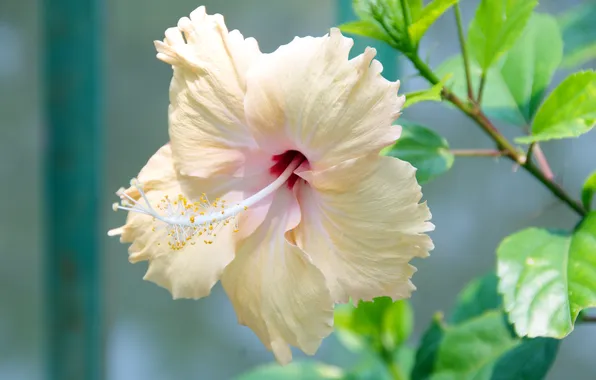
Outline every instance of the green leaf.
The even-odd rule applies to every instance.
[[[294,362],[282,367],[278,364],[266,365],[257,368],[236,378],[236,380],[277,380],[281,379],[288,380],[321,380],[344,379],[344,373],[341,368],[320,363],[312,362]]]
[[[590,210],[593,197],[596,190],[596,172],[593,172],[587,179],[584,184],[582,191],[582,204],[586,210]]]
[[[550,83],[553,75],[560,63],[563,55],[563,44],[561,34],[556,20],[551,16],[544,14],[534,14],[530,20],[521,37],[516,42],[509,52],[500,70],[501,75],[519,110],[528,124],[530,123],[543,98],[544,94]]]
[[[409,338],[412,332],[414,324],[414,313],[410,304],[404,300],[393,302],[386,310],[382,322],[382,333],[381,337],[383,346],[392,350],[403,345]]]
[[[423,0],[407,0],[407,4],[409,8],[411,17],[411,20],[418,20],[424,8]]]
[[[417,178],[420,183],[424,183],[445,172],[451,168],[454,160],[454,155],[450,152],[448,142],[430,129],[416,125],[404,125],[401,137],[397,141],[393,146],[384,149],[381,154],[388,156],[395,157],[411,163],[417,169]]]
[[[550,16],[536,13],[530,20],[521,37],[515,43],[501,64],[488,69],[487,73],[482,106],[488,116],[515,125],[522,126],[530,123],[540,103],[554,73],[561,59],[562,44],[559,30],[554,19]],[[462,57],[458,55],[445,61],[436,71],[441,75],[452,74],[454,78],[446,83],[457,96],[467,99],[467,87]],[[470,66],[473,88],[477,90],[482,69],[475,61],[471,59]]]
[[[341,380],[393,380],[385,364],[376,358],[373,358],[357,365],[355,368],[351,368],[344,378]]]
[[[519,336],[564,338],[572,331],[579,312],[583,309],[596,306],[596,213],[590,213],[572,234],[555,232],[537,228],[530,228],[512,235],[503,240],[497,250],[497,272],[500,279],[499,290],[503,296],[505,309]]]
[[[502,304],[502,299],[497,290],[498,278],[495,273],[492,272],[484,276],[475,279],[468,284],[459,294],[454,310],[450,319],[452,323],[457,324],[479,316],[490,310],[500,309]]]
[[[339,26],[340,30],[345,33],[363,36],[386,42],[391,42],[390,38],[378,25],[372,21],[368,20],[359,20],[346,23]]]
[[[438,102],[442,101],[441,94],[445,82],[450,78],[445,78],[445,79],[428,89],[424,90],[416,91],[405,94],[406,100],[403,109],[407,108],[415,104],[426,101],[433,101]]]
[[[389,42],[394,47],[402,51],[411,51],[411,46],[401,5],[399,0],[353,0],[353,8],[355,13],[359,16],[361,20],[368,21],[376,25],[379,30],[387,37],[383,40]]]
[[[482,69],[485,71],[503,54],[509,50],[521,34],[534,8],[537,4],[537,0],[482,0],[471,23],[468,34],[468,44],[471,52]]]
[[[445,332],[438,353],[434,372],[430,379],[435,380],[445,380],[449,379],[456,380],[489,380],[495,363],[503,354],[517,346],[520,342],[511,336],[502,317],[502,313],[498,311],[492,311],[453,327],[449,327]]]
[[[411,24],[407,25],[401,0],[353,0],[353,6],[355,13],[366,23],[357,24],[351,23],[342,25],[340,28],[347,33],[351,33],[375,38],[389,43],[396,48],[404,52],[412,52],[416,50],[419,42],[430,26],[458,0],[434,0],[424,7],[422,0],[406,0],[406,10],[409,14]]]
[[[501,64],[491,68],[487,72],[482,107],[489,117],[501,120],[510,124],[522,126],[530,123],[540,103],[553,75],[561,60],[562,54],[562,43],[560,33],[555,19],[550,16],[541,14],[534,14],[528,23],[522,35],[515,43]],[[453,80],[446,83],[459,97],[467,98],[467,85],[461,56],[456,56],[443,63],[437,71],[441,76],[452,72]],[[482,68],[472,59],[470,65],[473,89],[478,89]]]
[[[491,118],[498,119],[514,125],[525,125],[525,120],[518,107],[517,103],[507,86],[501,75],[499,68],[490,68],[487,73],[487,78],[484,93],[482,100],[482,107],[486,114]],[[463,62],[461,55],[457,55],[448,59],[439,66],[437,73],[442,76],[451,74],[452,78],[445,83],[448,88],[461,98],[467,98],[467,88]],[[473,88],[477,89],[479,85],[479,78],[482,72],[481,68],[474,60],[470,60],[470,68]]]
[[[334,312],[334,324],[335,328],[334,333],[342,345],[352,352],[360,352],[364,350],[369,343],[366,336],[354,332],[352,327],[354,308],[351,304],[337,305]]]
[[[558,351],[560,340],[549,338],[536,338],[534,339],[524,339],[521,344],[503,355],[497,362],[494,367],[492,376],[489,380],[508,380],[512,379],[525,380],[537,380],[545,378],[556,357]]]
[[[404,300],[394,302],[388,297],[379,297],[370,302],[360,302],[357,307],[347,304],[336,307],[334,319],[337,337],[348,349],[357,352],[367,347],[377,352],[384,349],[392,352],[403,344],[409,337],[413,328],[413,312],[408,302]]]
[[[433,317],[431,324],[422,337],[421,342],[417,350],[415,358],[414,366],[411,373],[411,380],[426,380],[430,378],[434,370],[437,354],[445,333],[445,327],[442,321],[443,316],[439,313]]]
[[[417,45],[427,31],[430,26],[453,5],[459,1],[457,0],[435,0],[430,2],[427,6],[422,9],[413,7],[410,4],[410,10],[412,17],[412,23],[408,29],[409,35],[413,45]]]
[[[592,60],[596,59],[596,28],[593,23],[596,18],[596,3],[592,2],[585,2],[587,3],[574,8],[561,16],[559,20],[564,40],[564,54],[563,67],[570,68],[584,64]]]
[[[596,71],[585,71],[570,75],[553,91],[539,109],[532,125],[531,136],[516,138],[517,143],[527,143],[580,136],[592,129],[596,120]]]
[[[398,351],[396,356],[396,360],[398,367],[402,373],[403,379],[409,379],[409,375],[413,370],[416,358],[416,350],[409,347],[403,346]]]

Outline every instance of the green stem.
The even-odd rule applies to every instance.
[[[531,174],[542,183],[557,197],[564,202],[581,216],[585,216],[587,212],[579,202],[575,200],[566,193],[564,189],[550,179],[537,167],[530,161],[528,160],[522,167]]]
[[[554,180],[554,174],[551,169],[547,159],[539,144],[537,143],[533,143],[534,146],[533,151],[533,155],[540,168],[546,177],[550,180]],[[531,155],[527,155],[529,160],[531,159]]]
[[[527,151],[526,156],[528,160],[532,159],[533,154],[534,152],[534,150],[536,143],[534,142],[530,144]]]
[[[485,87],[486,81],[486,75],[487,77],[486,71],[483,70],[481,74],[480,81],[476,103],[480,105],[482,101],[483,92]]]
[[[460,3],[454,3],[454,10],[458,32],[459,41],[463,59],[466,79],[467,87],[468,99],[473,101],[474,97],[471,78],[471,74],[468,54],[463,30],[463,26],[459,4]]]
[[[543,172],[538,168],[521,152],[506,139],[481,110],[478,105],[470,105],[464,102],[447,88],[443,88],[442,93],[443,98],[453,104],[479,125],[482,130],[496,143],[498,149],[504,152],[504,155],[521,166],[542,183],[557,197],[581,216],[585,216],[587,212],[580,203],[571,197],[557,184],[551,179],[547,178]],[[431,84],[437,84],[440,80],[425,63],[416,54],[407,54],[407,56],[422,76],[428,80]]]
[[[401,0],[400,2],[401,4],[404,21],[406,29],[406,31],[411,24],[411,16],[409,12],[409,8],[407,2],[407,0]]]
[[[502,156],[506,153],[503,151],[492,149],[453,149],[449,152],[456,156],[467,157],[498,157]]]
[[[403,376],[390,351],[389,351],[384,348],[381,349],[380,356],[381,358],[391,376],[392,380],[405,380]]]

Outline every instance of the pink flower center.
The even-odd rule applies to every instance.
[[[279,177],[286,169],[290,164],[296,160],[298,160],[301,162],[301,166],[306,169],[310,168],[307,158],[301,152],[294,150],[289,150],[281,154],[272,156],[272,159],[274,163],[270,169],[270,173],[276,177]],[[286,183],[290,190],[292,189],[297,181],[300,177],[293,173],[289,178]]]

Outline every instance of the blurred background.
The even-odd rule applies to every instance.
[[[250,330],[237,324],[234,311],[219,285],[209,298],[198,301],[173,301],[167,291],[142,280],[147,264],[129,265],[125,246],[104,232],[123,223],[125,214],[111,212],[114,191],[128,182],[167,139],[167,103],[171,69],[156,59],[152,41],[161,38],[165,29],[203,3],[210,13],[223,13],[229,29],[240,29],[245,36],[255,36],[264,52],[270,52],[296,36],[321,35],[350,16],[350,0],[202,0],[104,0],[98,9],[101,26],[94,39],[98,46],[88,46],[88,57],[71,56],[83,65],[90,63],[96,50],[99,61],[96,81],[88,84],[89,96],[97,98],[98,114],[89,124],[86,110],[71,110],[81,129],[90,128],[91,132],[50,137],[47,121],[53,102],[44,95],[46,83],[58,83],[43,78],[46,71],[77,75],[77,66],[59,61],[48,71],[44,54],[48,53],[44,19],[60,20],[60,7],[47,9],[37,0],[0,0],[0,379],[43,379],[52,367],[47,364],[54,348],[47,343],[65,308],[80,308],[85,319],[63,343],[69,346],[94,325],[87,348],[97,358],[97,377],[113,380],[146,379],[228,379],[273,359]],[[425,195],[433,213],[435,250],[430,258],[414,263],[420,269],[413,279],[418,288],[411,300],[416,313],[416,341],[436,310],[449,311],[459,290],[471,279],[492,269],[495,249],[502,237],[529,225],[569,228],[577,219],[526,173],[516,171],[509,162],[485,158],[458,158],[453,169],[424,187]],[[579,194],[582,182],[596,164],[596,132],[579,139],[545,144],[544,149],[559,180],[573,194]],[[456,148],[492,148],[491,144],[481,131],[455,111],[436,104],[421,104],[408,109],[404,116],[439,131]],[[580,325],[563,343],[549,379],[593,380],[596,325]],[[70,246],[82,247],[83,253],[68,252],[72,260],[83,260],[83,269],[64,285],[54,284],[57,255],[48,253],[48,233],[64,221],[83,234],[71,239]],[[435,66],[459,50],[453,16],[449,11],[423,40],[423,54]],[[72,179],[45,172],[45,148],[49,140],[79,150],[81,160]],[[387,49],[380,54],[390,79],[401,78],[404,92],[428,87],[423,81],[413,76],[412,68]],[[353,358],[332,336],[325,341],[317,356],[321,361],[348,366]],[[541,0],[539,11],[559,14],[580,1]],[[73,224],[74,194],[91,203],[89,210]],[[82,40],[96,32],[93,19],[76,20]],[[73,298],[73,304],[57,303],[52,296],[62,285]],[[461,0],[464,22],[472,18],[477,1]],[[96,295],[98,306],[80,300],[82,288]],[[504,133],[512,138],[520,133],[514,127],[503,126]],[[73,186],[51,184],[61,179]],[[82,363],[86,358],[72,357]]]

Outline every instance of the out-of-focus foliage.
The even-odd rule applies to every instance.
[[[278,380],[282,379],[287,380],[337,380],[345,378],[345,373],[341,368],[320,363],[314,362],[294,362],[282,368],[277,364],[263,366],[241,376],[236,378],[236,380]]]
[[[582,65],[596,58],[596,27],[594,27],[594,20],[596,20],[596,2],[590,0],[581,5],[574,8],[559,17],[559,22],[563,35],[565,46],[563,65],[566,69]]]
[[[417,360],[412,375],[412,380],[437,379],[485,379],[489,380],[522,379],[538,379],[543,378],[554,361],[559,343],[556,339],[544,338],[534,339],[518,338],[507,323],[502,307],[501,297],[497,292],[498,278],[493,272],[472,281],[461,291],[448,323],[442,321],[442,316],[436,315],[422,339],[416,356]]]
[[[502,298],[497,292],[498,277],[493,272],[473,280],[460,292],[449,322],[456,324],[482,315],[487,311],[500,309],[502,304]]]
[[[582,199],[582,203],[585,209],[590,210],[594,193],[596,193],[596,171],[587,178],[584,184],[581,197]]]
[[[413,312],[410,305],[405,300],[393,303],[389,297],[376,298],[373,302],[360,302],[357,308],[349,304],[338,306],[335,312],[334,324],[340,340],[348,347],[356,351],[366,348],[374,351],[393,350],[401,346],[410,336],[413,325]]]
[[[442,320],[443,315],[439,313],[434,316],[430,326],[429,326],[421,339],[420,345],[416,353],[416,360],[411,375],[411,380],[425,380],[431,377],[435,369],[435,363],[437,359],[437,354],[445,334],[445,326]]]
[[[500,356],[517,346],[519,342],[510,335],[500,311],[491,311],[446,329],[438,351],[433,373],[430,379],[451,379],[455,380],[466,379],[490,379],[492,372],[493,366]]]

